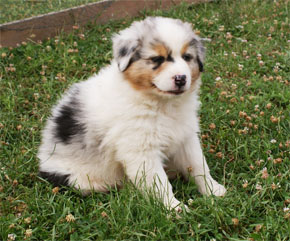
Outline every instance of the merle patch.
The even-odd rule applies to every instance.
[[[80,105],[76,100],[75,97],[72,97],[72,100],[68,103],[60,107],[60,110],[58,114],[54,119],[54,121],[56,125],[55,132],[55,137],[59,140],[66,144],[70,144],[72,140],[74,137],[83,135],[85,132],[85,125],[78,120],[77,117],[81,112]]]
[[[39,172],[39,176],[53,184],[53,186],[68,186],[68,179],[70,175],[69,174],[65,175],[54,173],[47,172],[41,171]]]
[[[128,51],[127,47],[122,47],[119,51],[119,55],[120,57],[124,57],[128,52]]]
[[[199,57],[200,56],[197,56],[197,60],[199,67],[199,71],[202,72],[204,71],[203,63],[201,61]]]
[[[135,53],[134,54],[130,59],[128,64],[125,70],[124,71],[129,68],[131,64],[139,60],[140,58],[141,60],[141,56],[139,52],[138,51]]]

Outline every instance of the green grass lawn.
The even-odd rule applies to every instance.
[[[179,179],[174,181],[173,185],[177,198],[188,204],[188,200],[192,199],[189,203],[190,211],[177,216],[173,213],[169,214],[157,201],[146,199],[128,183],[121,191],[112,190],[108,194],[95,193],[83,198],[78,191],[68,188],[60,192],[49,184],[37,176],[38,162],[36,155],[40,140],[40,133],[53,105],[61,95],[71,84],[88,77],[110,62],[112,55],[110,38],[113,33],[128,26],[135,19],[113,22],[100,26],[89,26],[84,30],[77,29],[72,35],[60,37],[36,44],[26,43],[15,49],[0,48],[0,236],[0,240],[103,240],[289,240],[290,226],[290,76],[290,52],[289,1],[245,1],[226,1],[197,5],[179,5],[169,11],[158,11],[146,13],[146,15],[159,15],[182,19],[193,23],[196,30],[203,37],[209,38],[213,41],[207,43],[207,58],[201,93],[201,137],[205,154],[213,176],[227,187],[228,191],[224,198],[202,197],[193,182],[186,183]]]
[[[38,15],[61,10],[72,7],[75,7],[84,4],[101,1],[99,0],[0,0],[0,6],[1,4],[0,13],[0,23],[6,23],[11,21],[18,20]]]

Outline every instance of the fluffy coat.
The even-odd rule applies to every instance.
[[[184,177],[193,176],[201,194],[223,196],[226,190],[211,177],[207,163],[203,155],[198,135],[199,131],[198,114],[199,102],[198,98],[199,88],[201,83],[200,74],[203,70],[204,54],[205,50],[199,37],[194,34],[190,24],[177,20],[159,17],[150,17],[142,21],[133,23],[130,27],[113,36],[113,46],[114,58],[109,66],[104,68],[96,75],[85,81],[73,85],[53,109],[52,115],[47,121],[38,155],[40,162],[40,175],[57,185],[67,185],[74,186],[86,193],[92,191],[106,191],[108,186],[121,185],[125,177],[130,180],[142,190],[152,189],[168,208],[178,208],[180,203],[174,196],[166,171],[180,172]]]

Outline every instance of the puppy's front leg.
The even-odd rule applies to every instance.
[[[195,134],[190,138],[188,139],[176,154],[173,161],[175,165],[182,173],[185,177],[189,175],[193,177],[198,187],[200,193],[208,195],[223,196],[226,192],[225,187],[221,185],[211,177],[209,168],[206,161],[202,151],[199,139],[197,134]]]
[[[129,152],[127,153],[123,153],[122,158],[125,171],[128,178],[139,188],[144,191],[147,190],[153,190],[156,196],[162,200],[165,206],[166,206],[170,209],[175,209],[179,210],[180,203],[174,196],[171,185],[163,168],[162,159],[157,155],[153,153],[146,152],[136,153]]]

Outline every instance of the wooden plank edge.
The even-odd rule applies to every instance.
[[[0,25],[0,46],[5,47],[15,47],[26,41],[34,41],[43,40],[57,35],[61,32],[69,32],[73,31],[73,26],[84,26],[91,22],[97,24],[102,24],[112,20],[122,19],[122,18],[138,16],[141,10],[167,9],[182,2],[193,3],[209,2],[209,0],[140,0],[136,1],[132,0],[105,0],[99,2],[87,4],[59,11],[11,22]]]

